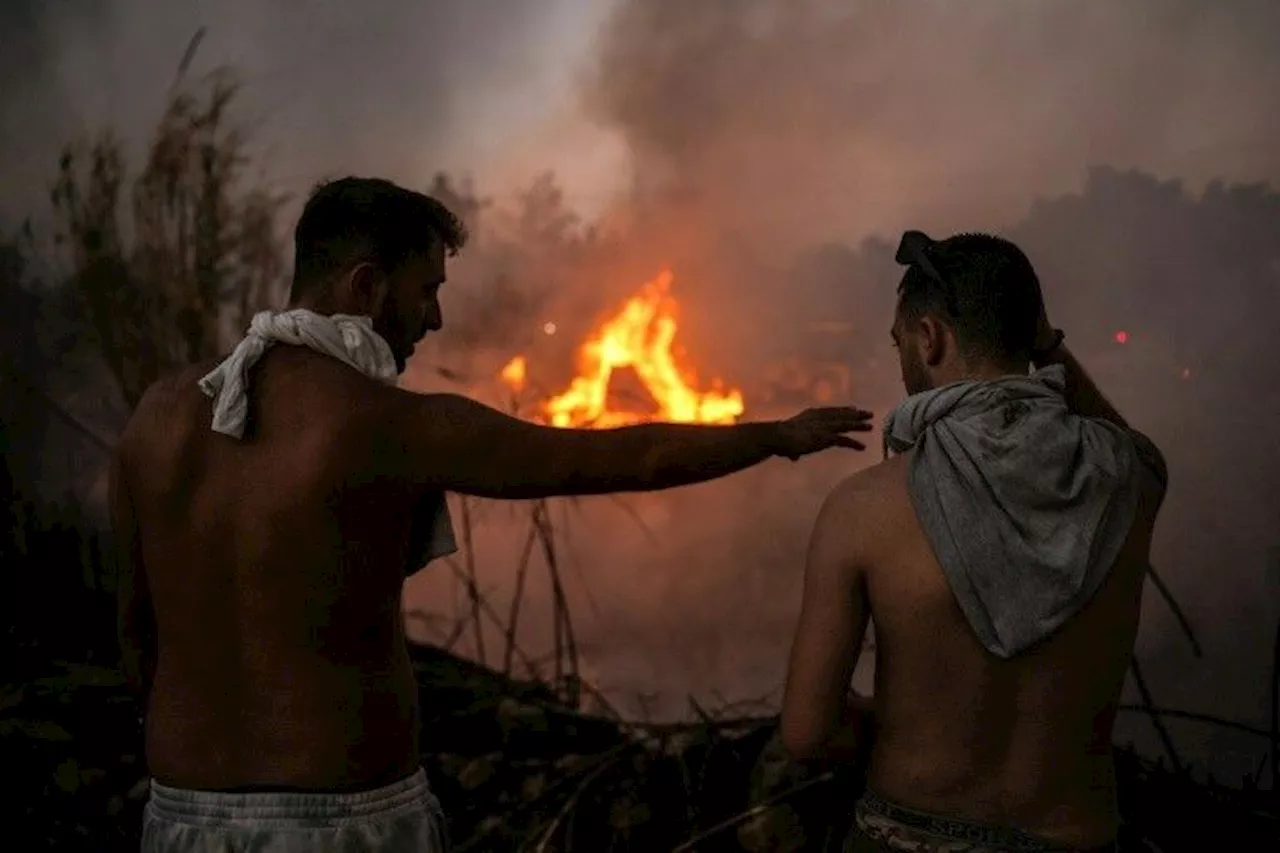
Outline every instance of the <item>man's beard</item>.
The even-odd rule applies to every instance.
[[[392,318],[386,322],[387,331],[382,333],[391,350],[398,374],[403,374],[407,368],[407,361],[412,355],[416,345],[425,337],[426,329],[422,330],[421,334],[413,335],[405,328],[406,324],[398,318]]]
[[[932,390],[932,382],[928,372],[922,364],[913,360],[907,360],[902,364],[903,383],[908,396]]]

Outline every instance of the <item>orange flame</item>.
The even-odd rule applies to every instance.
[[[503,381],[516,393],[520,393],[524,387],[527,375],[527,363],[524,356],[515,356],[503,369],[500,374]]]
[[[733,423],[744,411],[743,395],[736,388],[724,391],[717,380],[709,391],[697,391],[696,378],[680,369],[671,348],[678,329],[675,300],[668,293],[674,276],[665,270],[632,295],[614,316],[603,322],[578,349],[578,372],[566,390],[541,404],[541,413],[553,426],[608,428],[652,420],[688,423]],[[612,408],[608,393],[613,370],[630,367],[654,401],[657,411],[645,413],[625,408]],[[523,356],[516,356],[502,369],[501,379],[518,393],[526,383],[527,363]]]

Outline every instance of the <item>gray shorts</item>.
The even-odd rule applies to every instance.
[[[355,793],[230,793],[176,789],[151,781],[151,796],[144,813],[141,853],[201,853],[214,850],[227,853],[443,853],[447,850],[445,824],[437,798],[430,792],[424,770],[419,769],[415,774],[379,789]]]

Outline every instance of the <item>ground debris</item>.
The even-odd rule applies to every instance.
[[[522,684],[472,664],[464,664],[475,701],[470,705],[443,707],[429,677],[438,667],[453,684],[455,664],[439,663],[439,650],[422,651],[439,665],[421,666],[423,706],[441,728],[433,734],[424,718],[424,742],[472,743],[471,760],[482,761],[490,777],[483,787],[464,791],[459,770],[466,760],[455,753],[436,754],[424,746],[424,763],[450,819],[450,831],[458,850],[755,851],[836,851],[851,825],[853,806],[865,782],[854,768],[790,762],[772,717],[725,719],[701,706],[693,722],[679,725],[644,725],[586,716],[535,685]],[[1171,815],[1198,816],[1213,808],[1221,823],[1238,829],[1239,849],[1255,849],[1280,836],[1280,804],[1261,808],[1255,800],[1269,794],[1206,786],[1122,750],[1118,754],[1126,837],[1147,839],[1166,852],[1213,849],[1191,821]],[[461,727],[464,737],[444,725]]]
[[[455,851],[580,851],[822,851],[839,849],[863,783],[854,768],[798,764],[788,761],[772,718],[720,719],[706,708],[688,725],[647,725],[590,716],[561,702],[544,686],[516,681],[434,648],[413,648],[421,692],[423,763],[446,814]],[[32,690],[0,711],[0,732],[12,776],[37,780],[8,805],[23,826],[47,826],[52,850],[136,851],[148,781],[141,753],[139,710],[123,686],[96,671],[45,672],[42,690]],[[1165,853],[1219,849],[1275,849],[1280,835],[1280,804],[1272,792],[1206,785],[1125,750],[1117,751],[1120,800],[1126,838],[1147,841]]]

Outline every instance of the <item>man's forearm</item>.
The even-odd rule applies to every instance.
[[[750,423],[732,426],[716,427],[665,424],[634,427],[635,435],[626,437],[643,449],[640,473],[644,489],[662,489],[705,481],[729,475],[757,465],[775,455],[777,451],[777,430],[773,423]]]
[[[1126,421],[1103,395],[1080,363],[1065,345],[1060,344],[1056,349],[1035,360],[1035,366],[1039,368],[1054,364],[1062,364],[1066,372],[1066,383],[1065,398],[1070,411],[1084,417],[1105,419],[1127,429],[1128,425]]]
[[[569,487],[577,494],[659,490],[717,479],[759,464],[777,453],[777,427],[771,422],[728,426],[710,426],[671,424],[647,424],[599,432],[584,438],[592,444],[582,461],[569,476]]]
[[[396,404],[386,413],[379,413],[376,458],[381,475],[432,489],[503,500],[658,490],[716,479],[749,468],[775,455],[795,459],[833,447],[865,448],[847,433],[868,431],[871,413],[845,406],[812,409],[785,420],[732,425],[648,424],[600,430],[557,428],[518,419],[456,394],[421,395],[402,393],[389,399]]]

